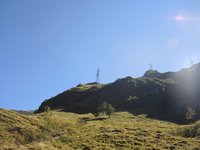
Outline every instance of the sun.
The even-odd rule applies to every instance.
[[[178,15],[172,18],[177,21],[181,21],[186,20],[186,19],[187,18],[182,15]]]

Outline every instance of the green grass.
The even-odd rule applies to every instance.
[[[117,150],[120,149],[124,150],[141,149],[173,149],[173,148],[182,150],[187,149],[196,149],[200,147],[200,138],[196,137],[185,137],[181,133],[189,128],[191,128],[195,125],[181,126],[173,123],[149,119],[144,115],[135,116],[127,112],[118,112],[113,114],[110,119],[105,119],[108,117],[103,116],[96,118],[91,114],[80,115],[72,113],[58,112],[53,112],[51,119],[51,130],[44,136],[45,123],[43,118],[44,114],[41,114],[29,116],[19,114],[11,111],[0,109],[0,143],[2,149],[51,149],[64,149],[71,150],[76,149],[80,150],[86,147],[93,149],[113,149]]]

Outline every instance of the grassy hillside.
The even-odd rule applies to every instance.
[[[35,117],[30,117],[23,115],[17,113],[17,112],[1,109],[0,110],[0,127],[1,125],[0,132],[0,145],[2,146],[6,145],[9,146],[19,144],[24,144],[32,142],[34,139],[34,133],[37,132],[42,124],[38,118],[34,116]]]
[[[149,117],[173,122],[181,124],[189,123],[193,120],[188,120],[186,119],[187,107],[191,107],[195,112],[193,119],[194,120],[200,119],[200,82],[199,78],[200,74],[200,64],[195,64],[191,68],[183,69],[177,72],[168,72],[162,74],[156,71],[152,70],[146,72],[144,77],[138,78],[127,77],[125,78],[119,79],[112,83],[104,85],[96,83],[85,84],[81,84],[76,87],[66,91],[48,100],[44,101],[36,112],[43,112],[45,106],[49,105],[52,109],[83,114],[84,113],[96,113],[99,105],[104,101],[108,102],[118,111],[126,111],[130,112],[134,114],[147,114]]]
[[[198,149],[200,146],[200,138],[194,136],[186,138],[183,134],[188,128],[192,128],[192,126],[183,126],[172,123],[145,118],[145,115],[141,115],[135,116],[127,112],[116,112],[110,119],[106,119],[106,115],[96,118],[91,114],[80,115],[72,113],[58,112],[50,112],[50,122],[51,130],[45,130],[48,124],[45,121],[45,114],[34,115],[30,116],[22,115],[11,111],[0,109],[0,122],[1,126],[0,133],[0,142],[2,150],[10,148],[15,149],[76,149],[83,149],[121,149],[125,150],[140,149],[188,149]]]

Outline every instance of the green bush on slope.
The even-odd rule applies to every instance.
[[[196,137],[200,138],[200,120],[196,122],[195,123],[188,126],[180,130],[179,129],[179,134],[184,137]]]

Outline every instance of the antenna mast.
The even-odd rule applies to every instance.
[[[99,83],[99,75],[100,71],[98,67],[97,69],[96,76],[96,83]]]
[[[190,58],[190,64],[191,66],[195,63],[193,63],[193,60],[194,59]]]
[[[151,62],[149,68],[150,66],[150,70],[153,70],[153,66]]]

